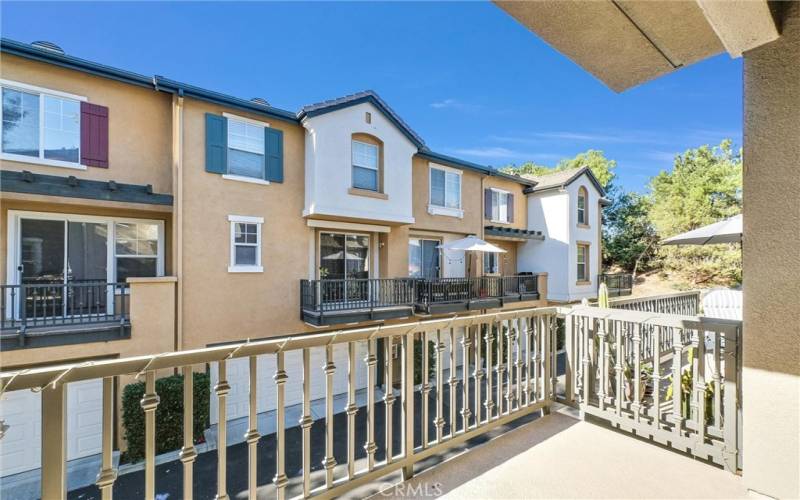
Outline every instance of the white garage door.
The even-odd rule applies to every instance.
[[[41,395],[28,390],[6,392],[0,401],[0,417],[9,427],[0,443],[0,477],[6,476],[39,468],[41,459]],[[67,385],[67,456],[69,460],[101,453],[102,411],[102,379],[91,380],[71,383]]]
[[[247,416],[249,409],[249,362],[247,358],[239,358],[227,361],[227,379],[231,387],[227,401],[227,418],[230,420]],[[259,413],[274,410],[276,406],[276,388],[273,377],[276,370],[275,355],[258,356],[258,376],[257,397]],[[302,403],[303,372],[301,351],[290,351],[285,354],[285,367],[288,377],[285,387],[286,406]],[[312,348],[310,356],[311,400],[325,397],[325,376],[323,369],[325,362],[325,348]],[[336,366],[334,377],[334,394],[347,393],[348,358],[346,344],[334,345],[334,362]],[[364,360],[367,350],[366,342],[358,342],[356,350],[356,390],[366,388],[367,370]],[[218,366],[214,362],[211,367],[211,394],[210,419],[212,424],[217,423],[217,399],[212,389],[218,380]]]

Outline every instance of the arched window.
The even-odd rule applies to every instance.
[[[577,204],[577,220],[579,225],[588,225],[588,193],[585,187],[581,186],[578,191]]]
[[[351,149],[352,177],[352,188],[378,192],[382,192],[382,185],[383,143],[377,138],[367,134],[360,133],[352,134]]]

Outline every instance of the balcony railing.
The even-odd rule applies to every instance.
[[[615,299],[610,301],[611,308],[647,312],[655,312],[669,314],[687,315],[691,316],[699,314],[700,310],[700,291],[689,291],[668,294],[639,297],[633,298]]]
[[[741,322],[590,307],[546,307],[288,337],[145,356],[42,367],[0,374],[0,392],[34,389],[41,393],[42,499],[65,497],[66,386],[76,381],[103,379],[102,459],[96,485],[104,498],[110,498],[116,476],[112,458],[115,429],[115,392],[130,373],[146,382],[143,400],[145,451],[143,485],[144,498],[156,497],[156,374],[180,369],[183,376],[183,447],[180,452],[183,498],[192,498],[198,480],[222,498],[228,495],[228,475],[241,474],[251,499],[273,491],[280,500],[288,496],[332,498],[401,469],[405,478],[412,477],[416,463],[535,411],[547,411],[556,398],[617,428],[736,470],[740,455],[740,346]],[[227,425],[217,426],[216,479],[195,473],[193,370],[208,364],[215,365],[219,378],[211,397],[217,398],[218,422],[227,422],[227,396],[232,390],[250,394],[247,422],[247,466],[228,471]],[[302,391],[301,445],[296,465],[287,466],[287,386],[296,386]],[[274,384],[275,434],[265,446],[259,446],[258,409],[262,384]],[[343,423],[335,425],[334,371],[345,370],[347,403]],[[325,386],[324,417],[318,423],[325,435],[312,438],[312,387]],[[238,387],[226,377],[230,359],[249,359],[249,378]],[[565,332],[566,373],[558,377],[556,358],[560,332]],[[376,402],[377,386],[395,387],[393,363],[401,364],[399,391],[388,391],[381,402]],[[361,409],[356,398],[357,372],[366,373],[366,407]],[[259,484],[258,467],[276,470],[270,486]],[[257,357],[273,357],[275,372],[265,373]],[[347,353],[343,367],[335,365],[334,348]],[[314,455],[324,455],[323,468],[315,471],[311,464]],[[384,370],[378,379],[378,348],[383,349]],[[334,447],[334,437],[346,436],[344,449]],[[392,354],[395,343],[402,347],[397,357]],[[315,360],[320,354],[326,360],[321,368]]]
[[[101,281],[89,281],[47,284],[38,283],[34,284],[0,285],[0,334],[6,341],[9,337],[17,336],[23,345],[25,336],[38,329],[62,329],[75,326],[110,324],[124,325],[128,323],[128,298],[129,286],[125,283],[108,283]]]
[[[415,310],[426,313],[439,313],[499,307],[508,302],[539,299],[537,274],[467,278],[447,278],[425,279],[416,278],[317,280],[301,280],[301,313],[304,321],[316,324],[330,324],[375,319],[384,319],[411,316]]]
[[[608,289],[609,296],[614,297],[630,295],[632,293],[633,285],[633,276],[629,273],[605,273],[598,275],[598,283],[605,283]]]

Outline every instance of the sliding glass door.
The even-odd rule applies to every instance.
[[[367,300],[369,296],[369,289],[368,282],[358,280],[365,280],[369,277],[370,239],[368,235],[322,232],[320,236],[320,262],[319,267],[322,284],[322,297],[324,301],[344,301]]]
[[[438,240],[415,238],[409,238],[409,277],[418,278],[436,278],[440,277],[441,258],[439,246],[442,243]]]

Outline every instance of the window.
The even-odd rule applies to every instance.
[[[490,253],[486,252],[483,254],[484,270],[484,275],[493,274],[500,274],[500,263],[499,254],[495,253]]]
[[[416,238],[409,238],[409,277],[418,278],[438,278],[440,275],[440,256],[441,254],[439,246],[441,244],[439,240],[424,239]]]
[[[508,192],[500,191],[492,189],[492,213],[491,220],[494,222],[509,223],[509,199],[510,197]]]
[[[585,243],[579,243],[577,246],[577,282],[589,282],[589,244]]]
[[[115,227],[115,242],[116,282],[123,282],[130,277],[154,277],[158,275],[159,255],[159,225],[152,223],[126,222],[116,222]]]
[[[586,208],[587,202],[588,194],[585,187],[580,187],[578,192],[577,203],[577,219],[579,225],[588,225],[588,216]]]
[[[354,140],[352,142],[352,184],[353,188],[375,191],[379,191],[379,147],[376,145]]]
[[[2,86],[2,152],[7,155],[34,158],[50,164],[65,166],[80,166],[80,118],[81,112],[79,99],[45,93],[28,86],[19,84],[20,89],[15,86]]]
[[[238,176],[260,179],[265,179],[265,151],[264,147],[265,135],[265,126],[228,117],[228,174]]]
[[[455,170],[431,166],[430,169],[430,201],[429,212],[434,214],[445,215],[462,216],[461,205],[461,173]]]
[[[229,216],[229,221],[231,225],[231,237],[230,261],[229,272],[262,272],[263,268],[261,264],[261,225],[263,222],[263,218],[256,217],[236,216]]]

